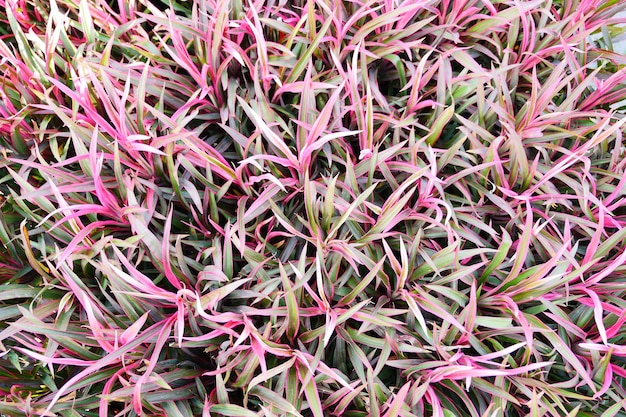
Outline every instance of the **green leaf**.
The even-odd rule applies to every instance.
[[[232,404],[215,404],[210,407],[210,412],[220,414],[224,416],[237,417],[257,417],[257,414],[240,406]]]

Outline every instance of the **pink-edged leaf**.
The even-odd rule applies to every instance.
[[[25,348],[19,347],[13,348],[35,359],[44,363],[49,363],[61,365],[66,365],[82,367],[93,365],[95,361],[88,361],[80,359],[68,358],[63,358],[46,356]]]
[[[120,362],[125,354],[132,351],[142,344],[163,332],[163,322],[158,322],[147,329],[139,336],[132,341],[115,351],[108,354],[72,377],[57,391],[48,404],[46,411],[50,411],[63,395],[71,389],[73,385],[79,382],[87,376],[103,368]]]
[[[182,285],[180,281],[176,276],[172,270],[170,260],[170,238],[172,219],[173,213],[173,209],[170,209],[168,216],[167,216],[163,231],[163,236],[161,246],[161,256],[163,264],[164,273],[168,281],[178,290],[182,289]]]
[[[565,342],[550,328],[534,316],[526,314],[526,318],[532,325],[540,330],[542,334],[553,346],[557,350],[564,360],[570,364],[578,374],[594,393],[597,392],[596,387],[588,371],[577,356]]]
[[[321,401],[315,379],[309,372],[305,366],[298,364],[298,373],[300,381],[302,382],[305,395],[308,405],[313,417],[324,417],[324,414]]]
[[[133,393],[133,400],[132,402],[134,410],[137,414],[142,414],[141,395],[141,389],[143,384],[147,382],[158,362],[162,350],[171,334],[172,327],[178,316],[174,315],[160,322],[159,321],[160,326],[157,339],[153,347],[152,354],[149,359],[145,370],[136,383]]]
[[[393,401],[391,401],[388,411],[385,413],[384,417],[398,417],[403,405],[405,405],[405,400],[412,385],[410,381],[403,385],[393,398]]]
[[[326,347],[330,341],[335,329],[337,321],[337,314],[334,310],[330,309],[326,311],[326,319],[325,330],[323,340],[323,346]]]
[[[254,412],[237,405],[231,404],[216,404],[209,407],[210,412],[218,414],[225,416],[234,417],[258,417],[257,413]]]
[[[439,368],[433,371],[429,376],[431,382],[436,382],[447,379],[458,380],[462,380],[468,378],[478,378],[500,376],[513,376],[523,374],[535,370],[545,368],[554,362],[541,362],[533,364],[509,369],[493,369],[479,368],[471,366],[457,365],[453,365]]]
[[[581,290],[588,294],[593,302],[594,317],[599,334],[604,344],[608,344],[607,333],[604,324],[603,312],[603,307],[599,297],[598,297],[597,293],[592,290],[587,288],[581,287]]]
[[[424,291],[420,288],[416,287],[415,290],[417,294],[413,296],[418,305],[428,311],[440,318],[447,321],[454,326],[460,330],[464,333],[466,332],[465,327],[460,324],[454,317],[450,312],[446,311],[434,297]]]
[[[133,323],[123,331],[120,337],[120,343],[123,345],[128,343],[134,339],[139,333],[139,332],[145,323],[148,317],[149,313],[145,312],[139,319]]]
[[[290,167],[298,169],[300,165],[298,160],[281,137],[273,131],[263,119],[261,115],[250,107],[243,98],[237,97],[239,103],[248,116],[253,121],[255,126],[260,129],[260,130],[269,142],[276,147],[287,160]]]

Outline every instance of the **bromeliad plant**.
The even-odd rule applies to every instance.
[[[626,416],[626,208],[626,58],[618,48],[626,33],[622,1],[575,0],[259,1],[196,0],[190,1],[0,0],[0,154],[0,394],[0,413],[13,416],[474,416]]]

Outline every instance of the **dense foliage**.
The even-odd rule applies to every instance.
[[[387,417],[626,416],[626,56],[615,47],[626,35],[625,2],[617,0],[305,0],[172,0],[168,3],[144,0],[0,0],[0,388],[0,413],[11,416],[382,416]]]

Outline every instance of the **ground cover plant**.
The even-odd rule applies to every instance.
[[[160,2],[144,0],[0,0],[0,414],[11,416],[440,416],[626,416],[626,148],[626,55],[617,47],[626,35],[623,2],[615,0],[453,0],[361,1],[197,0]]]

